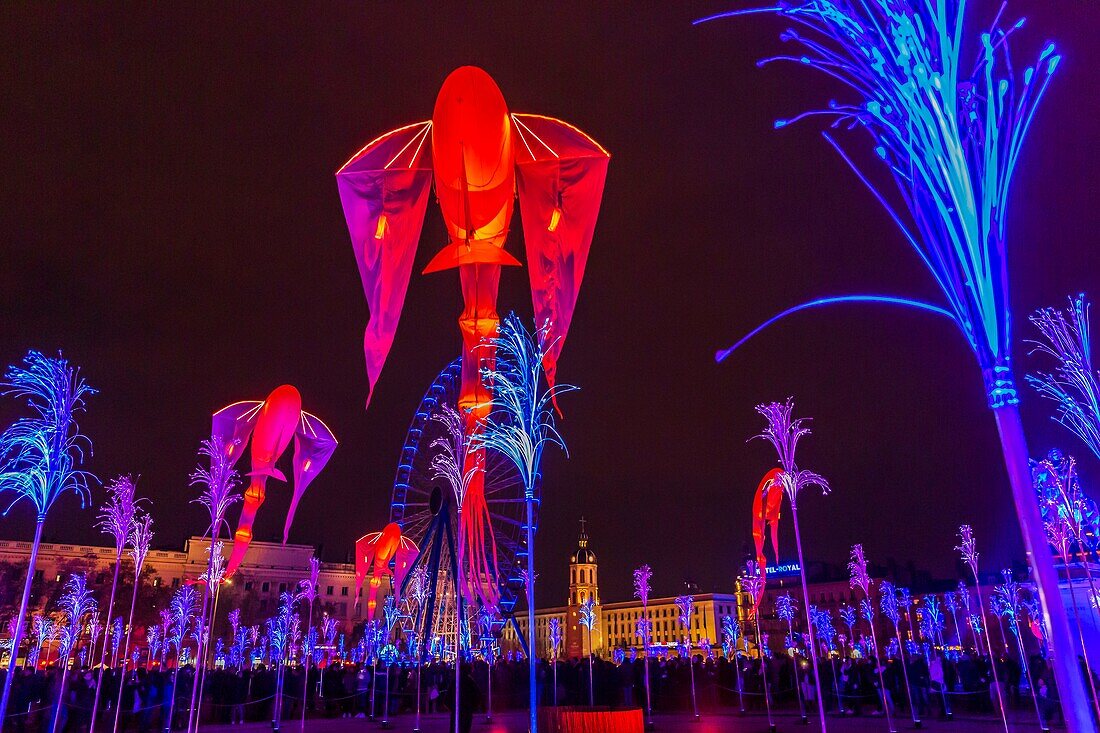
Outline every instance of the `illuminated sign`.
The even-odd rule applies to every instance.
[[[767,567],[766,568],[766,576],[785,576],[799,573],[801,569],[799,563],[786,563]]]

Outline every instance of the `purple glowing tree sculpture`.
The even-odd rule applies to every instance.
[[[934,644],[938,644],[941,652],[945,650],[943,631],[945,627],[945,622],[936,596],[932,594],[924,597],[920,617],[921,633]],[[951,720],[953,716],[947,696],[946,681],[946,674],[940,677],[945,681],[940,685],[941,699],[946,719]],[[926,662],[930,668],[933,664],[926,645]],[[945,654],[940,653],[938,663],[942,666],[946,660]]]
[[[518,316],[511,312],[503,321],[494,340],[496,357],[493,368],[483,368],[483,380],[493,391],[492,412],[473,436],[476,445],[495,450],[514,464],[524,485],[526,512],[525,531],[526,569],[530,582],[526,583],[529,702],[529,732],[537,732],[537,704],[536,631],[534,601],[534,557],[536,488],[544,449],[549,445],[557,445],[568,457],[568,450],[555,424],[554,409],[559,396],[578,389],[570,384],[557,383],[542,389],[544,374],[544,355],[553,351],[558,341],[548,339],[549,323],[533,334],[528,333]]]
[[[304,601],[308,604],[307,617],[307,628],[312,628],[312,616],[313,608],[319,592],[319,581],[320,559],[312,556],[309,560],[309,577],[300,581],[298,585],[298,591],[299,599]],[[305,672],[303,676],[302,702],[301,719],[302,729],[304,732],[308,692],[310,660],[310,655],[305,655]]]
[[[678,610],[678,619],[686,634],[687,660],[689,668],[689,675],[694,718],[699,719],[699,714],[696,696],[694,677],[694,666],[691,651],[692,646],[691,631],[691,623],[694,606],[694,598],[690,595],[681,595],[674,600]]]
[[[966,584],[965,580],[960,579],[956,591],[955,597],[959,604],[959,610],[963,612],[967,625],[970,630],[975,646],[975,650],[980,656],[983,645],[980,625],[976,626],[972,623],[971,602],[971,597],[968,585]]]
[[[96,526],[105,534],[111,535],[114,540],[116,553],[106,619],[112,618],[114,604],[122,559],[127,543],[137,507],[141,500],[135,499],[136,483],[130,475],[116,477],[107,487],[109,495],[108,502],[101,507]],[[106,659],[107,644],[105,637],[99,660],[99,671],[93,699],[93,709],[88,733],[94,733]],[[111,667],[115,666],[115,651],[112,651]],[[117,648],[113,633],[109,637]]]
[[[745,566],[744,571],[739,580],[741,589],[751,597],[750,611],[754,622],[757,637],[759,657],[768,722],[771,733],[775,733],[776,727],[772,716],[770,692],[769,688],[766,662],[767,658],[765,637],[761,634],[759,614],[759,606],[762,600],[766,582],[762,570],[755,561],[748,561]],[[819,706],[823,711],[823,704],[819,695]]]
[[[35,644],[33,654],[29,655],[26,664],[32,668],[37,667],[43,646],[53,635],[54,631],[54,624],[51,618],[43,614],[35,614],[32,618],[32,632]]]
[[[234,468],[231,453],[219,435],[201,441],[198,455],[208,460],[208,467],[197,466],[190,476],[190,486],[201,486],[199,496],[191,502],[200,504],[207,510],[210,522],[203,537],[209,537],[208,560],[199,613],[199,629],[207,628],[212,592],[216,599],[222,573],[214,565],[220,560],[224,571],[224,560],[220,549],[215,553],[215,545],[219,544],[223,528],[228,532],[226,513],[230,507],[243,499],[238,490],[238,475]],[[188,731],[197,726],[196,694],[200,702],[205,674],[205,634],[200,634],[196,651],[196,681],[192,686],[192,694],[188,722]]]
[[[1030,620],[1029,625],[1037,626],[1040,630],[1041,642],[1040,652],[1044,659],[1049,659],[1049,641],[1042,632],[1044,628],[1043,621],[1041,614],[1041,606],[1038,602],[1037,597],[1032,590],[1030,597],[1021,599],[1021,607]]]
[[[838,614],[848,630],[848,637],[849,649],[844,649],[843,637],[841,637],[842,641],[841,648],[842,655],[848,657],[851,651],[850,647],[855,645],[854,627],[858,620],[858,615],[856,609],[846,604],[842,604],[838,610]]]
[[[1026,551],[1030,556],[1055,647],[1064,650],[1054,668],[1070,733],[1094,730],[1083,685],[1074,660],[1079,654],[1058,589],[1058,578],[1030,492],[1025,441],[1011,361],[1011,319],[1006,226],[1009,216],[1009,192],[1026,134],[1060,59],[1050,42],[1018,78],[1010,57],[1008,37],[1023,25],[1022,19],[1006,29],[999,13],[990,28],[979,33],[976,44],[964,43],[965,0],[950,3],[907,0],[795,0],[755,11],[733,11],[702,20],[751,12],[772,11],[810,30],[808,36],[789,28],[781,37],[800,46],[802,52],[761,61],[786,60],[813,68],[844,84],[856,97],[855,103],[830,102],[827,108],[776,121],[777,129],[817,114],[833,118],[833,126],[866,132],[874,164],[861,165],[828,133],[825,137],[885,209],[929,271],[945,297],[947,308],[882,296],[849,296],[811,301],[777,316],[832,302],[871,301],[908,304],[949,317],[956,323],[978,360],[989,405],[995,417]],[[895,183],[896,196],[873,182],[872,168]],[[962,60],[963,48],[977,48],[975,64]],[[718,353],[719,361],[733,349]]]
[[[85,409],[85,398],[96,393],[79,375],[79,371],[62,357],[50,358],[36,351],[28,351],[21,366],[10,365],[0,385],[3,394],[25,399],[35,416],[18,418],[0,434],[0,496],[13,499],[4,512],[5,516],[21,500],[29,501],[36,512],[35,531],[16,623],[11,638],[11,653],[0,699],[0,720],[5,720],[19,649],[23,636],[28,606],[45,517],[59,497],[70,492],[76,494],[84,507],[91,496],[87,485],[96,478],[79,467],[84,461],[84,446],[90,447],[90,441],[81,433],[76,418]]]
[[[642,640],[644,655],[643,662],[644,680],[646,695],[646,724],[649,729],[653,727],[649,669],[650,632],[652,628],[652,621],[649,616],[648,602],[651,591],[652,570],[648,564],[644,564],[633,571],[634,596],[641,601],[642,613],[636,624],[636,631]]]
[[[837,708],[841,713],[845,712],[840,692],[835,657],[835,640],[838,635],[831,616],[828,610],[821,609],[811,606],[810,611],[817,637],[822,644],[824,652],[829,659],[832,673],[834,692],[837,703]]]
[[[590,707],[594,707],[594,686],[593,665],[594,649],[592,643],[592,633],[593,629],[598,623],[595,607],[595,597],[590,597],[581,604],[579,611],[579,621],[582,626],[587,629],[588,643],[589,651],[588,655],[589,668],[588,672],[589,692],[589,703]]]
[[[904,614],[906,623],[908,627],[908,636],[910,641],[915,643],[919,636],[919,629],[914,634],[915,625],[913,624],[910,612],[914,601],[909,587],[897,587],[897,595],[899,610]]]
[[[975,584],[975,589],[977,596],[978,624],[974,626],[974,619],[971,615],[972,628],[976,640],[980,639],[981,633],[980,629],[981,625],[980,621],[984,606],[981,591],[978,562],[979,554],[976,548],[976,542],[971,525],[960,525],[958,532],[960,543],[955,549],[959,552],[966,565],[970,568]],[[989,664],[993,677],[1003,724],[1006,733],[1008,733],[1007,715],[1001,687],[998,677],[996,659],[992,647],[992,642],[987,632],[985,638],[986,646],[989,657]],[[969,614],[970,604],[969,591],[960,585],[960,591],[964,591],[962,597]]]
[[[1030,320],[1042,334],[1044,341],[1030,341],[1034,348],[1032,353],[1038,352],[1054,358],[1057,364],[1054,372],[1029,374],[1026,379],[1041,395],[1057,403],[1057,412],[1054,419],[1079,438],[1100,459],[1100,373],[1092,365],[1088,314],[1089,304],[1083,293],[1074,298],[1069,298],[1069,306],[1064,312],[1053,308],[1040,309],[1030,316]]]
[[[908,672],[908,664],[906,658],[906,645],[900,631],[900,614],[898,589],[888,581],[881,581],[880,586],[880,607],[883,614],[893,625],[895,630],[895,640],[897,641],[905,683],[907,698],[912,719],[916,728],[921,728],[922,724],[912,700],[912,695]]]
[[[96,609],[97,605],[93,593],[87,586],[87,576],[82,574],[73,574],[68,580],[58,604],[68,619],[68,624],[61,629],[60,665],[62,670],[51,730],[56,733],[61,715],[61,707],[64,701],[66,680],[72,652],[84,626],[86,615]]]
[[[118,657],[118,651],[122,639],[124,628],[124,623],[121,616],[116,616],[109,627],[109,637],[111,645],[111,668],[117,667]]]
[[[122,559],[127,544],[137,508],[141,501],[135,498],[136,483],[130,475],[116,477],[107,487],[109,495],[108,502],[101,507],[96,526],[105,534],[111,535],[114,540],[116,553],[106,619],[111,620]],[[103,687],[102,680],[106,659],[107,644],[105,637],[99,660],[99,669],[93,702],[92,716],[89,725],[89,733],[94,733],[100,695]],[[110,637],[114,648],[112,652],[111,667],[115,667],[117,644],[112,625]]]
[[[1073,562],[1075,547],[1083,551],[1087,545],[1089,536],[1097,536],[1100,529],[1100,514],[1095,503],[1082,492],[1077,476],[1075,459],[1053,449],[1044,460],[1032,463],[1033,481],[1039,500],[1048,542],[1053,546],[1067,567],[1067,584],[1069,590],[1074,619],[1083,654],[1086,676],[1089,683],[1094,709],[1100,717],[1100,706],[1078,606],[1073,579],[1069,577],[1068,568]],[[1092,598],[1096,596],[1096,587],[1088,561],[1080,563],[1084,571]]]
[[[298,596],[284,591],[280,596],[279,606],[276,616],[268,620],[268,638],[276,670],[276,685],[272,724],[273,731],[278,732],[280,727],[284,693],[285,668],[290,659],[295,638],[299,635],[297,610]]]
[[[755,410],[766,419],[768,424],[764,432],[754,437],[766,439],[776,449],[782,472],[780,476],[781,484],[790,504],[796,542],[803,596],[809,598],[798,515],[798,496],[803,489],[817,485],[826,496],[831,489],[825,478],[814,472],[799,469],[796,462],[796,449],[801,438],[810,434],[809,418],[792,419],[793,399],[789,398],[785,403],[774,402],[758,405]],[[806,610],[806,619],[811,659],[817,696],[819,717],[822,731],[826,730],[825,712],[821,688],[814,628],[807,603]]]
[[[493,709],[492,694],[494,670],[498,649],[493,631],[495,625],[499,617],[498,609],[494,606],[488,605],[480,608],[478,614],[478,631],[482,657],[487,666],[486,678],[487,682],[486,723],[491,723]]]
[[[794,650],[792,654],[796,693],[799,705],[800,716],[803,724],[809,723],[805,703],[802,697],[797,650],[793,628],[793,622],[797,614],[797,600],[788,593],[778,596],[775,602],[776,615],[782,620],[786,621],[788,628],[789,647]]]
[[[196,641],[196,676],[192,686],[191,704],[193,709],[189,713],[189,723],[193,726],[192,730],[198,730],[205,679],[209,654],[209,639],[216,617],[221,586],[224,580],[227,561],[224,555],[224,543],[220,540],[216,540],[207,546],[208,561],[207,568],[197,577],[204,589],[202,613],[195,627],[194,637]],[[207,600],[210,588],[214,588],[209,619],[206,614]]]
[[[406,603],[415,602],[415,613],[410,614],[417,620],[409,626],[408,633],[410,637],[410,652],[416,666],[416,712],[413,731],[419,733],[421,706],[420,700],[421,680],[421,670],[423,662],[425,645],[420,630],[423,626],[421,622],[422,616],[427,613],[426,604],[430,592],[428,571],[425,565],[419,563],[409,577]]]
[[[324,611],[320,627],[321,636],[325,647],[324,659],[327,664],[321,670],[319,693],[323,699],[324,693],[324,673],[328,666],[332,664],[333,658],[333,652],[338,631],[339,625],[336,619]],[[419,649],[415,629],[410,629],[409,636],[409,655],[414,660],[418,659]],[[419,696],[419,681],[418,679],[417,695]],[[417,665],[418,677],[419,675],[419,665]],[[242,635],[242,646],[243,644],[243,633]]]
[[[1040,729],[1044,731],[1049,731],[1049,726],[1043,715],[1038,699],[1037,693],[1030,669],[1030,665],[1024,647],[1020,630],[1020,613],[1021,609],[1020,584],[1014,580],[1013,573],[1010,569],[1002,570],[1003,583],[994,589],[991,600],[995,600],[994,606],[999,614],[1008,620],[1010,630],[1015,640],[1022,669],[1031,694]]]
[[[151,667],[152,662],[157,656],[162,644],[161,629],[159,625],[153,624],[146,627],[146,643],[149,653],[146,663],[147,672]]]
[[[96,646],[100,638],[104,631],[104,627],[98,609],[93,611],[89,615],[88,625],[89,635],[89,659],[95,659],[95,654]]]
[[[444,434],[432,441],[431,447],[435,452],[431,460],[431,480],[444,480],[452,492],[455,500],[457,536],[455,546],[459,553],[464,546],[462,509],[466,495],[478,473],[484,470],[483,461],[472,461],[467,468],[467,453],[471,446],[467,441],[464,420],[457,410],[447,404],[442,404],[439,411],[430,417],[444,428]],[[459,576],[454,578],[456,628],[465,608],[463,591],[466,573],[462,563],[456,557],[455,564]],[[455,632],[455,678],[454,683],[455,705],[457,709],[461,686],[460,665],[458,661],[461,656],[461,634]],[[373,721],[374,708],[372,699],[370,716]]]
[[[196,620],[197,591],[193,585],[183,585],[175,592],[169,607],[170,619],[169,636],[165,636],[165,650],[167,650],[169,639],[175,648],[176,659],[172,677],[171,692],[172,696],[169,705],[168,713],[165,719],[164,733],[170,733],[178,694],[177,684],[179,672],[185,653],[184,645],[190,631]]]
[[[162,643],[159,664],[162,670],[167,670],[167,656],[171,641],[171,637],[173,622],[173,616],[170,608],[159,610],[160,622],[160,638]]]
[[[377,673],[377,664],[379,660],[379,651],[383,644],[382,620],[376,620],[365,624],[364,631],[365,653],[372,666],[371,687],[369,702],[370,708],[368,715],[369,719],[373,722],[376,708],[375,704]],[[460,643],[457,638],[462,636],[456,626],[456,654],[455,658],[456,672],[456,685],[457,683],[457,669],[460,665],[460,657],[458,653]],[[454,710],[459,706],[457,697]]]
[[[244,655],[246,636],[245,631],[240,622],[241,612],[241,608],[235,608],[226,616],[230,624],[232,644],[233,666],[240,670]]]
[[[958,597],[955,591],[951,591],[943,593],[943,601],[945,611],[951,614],[952,622],[956,632],[957,643],[962,651],[963,645],[963,640],[958,619],[959,604]]]
[[[735,616],[727,615],[722,618],[722,631],[725,639],[732,649],[732,659],[735,671],[740,712],[743,716],[745,712],[743,686],[741,677],[739,657],[739,645],[742,634],[741,626]]]
[[[557,705],[557,680],[558,662],[563,639],[563,635],[561,625],[561,619],[554,617],[548,621],[548,632],[550,651],[550,661],[552,666],[553,676],[553,703],[556,708]]]
[[[132,520],[129,534],[130,556],[134,566],[134,586],[128,620],[126,624],[126,630],[122,656],[123,662],[122,675],[126,670],[126,661],[133,629],[133,618],[140,585],[142,570],[151,545],[153,534],[152,527],[153,521],[149,513],[139,517],[135,516]],[[124,686],[120,681],[113,730],[118,731],[122,702],[122,694]],[[135,660],[133,674],[137,676],[137,664]]]
[[[896,733],[891,715],[889,702],[886,696],[886,688],[883,669],[885,664],[877,638],[874,625],[874,606],[871,593],[872,589],[872,582],[867,569],[867,562],[863,548],[861,544],[852,545],[848,569],[850,574],[849,587],[858,588],[862,591],[864,597],[860,602],[861,613],[869,625],[876,659],[875,665],[880,679],[880,697],[890,733]]]
[[[383,610],[385,629],[384,635],[380,641],[380,646],[384,649],[389,646],[395,628],[400,617],[400,609],[395,595],[390,594],[385,600]],[[390,728],[388,719],[390,691],[390,669],[393,659],[380,654],[381,659],[385,666],[384,670],[386,683],[384,695],[384,702],[382,722],[382,728]]]

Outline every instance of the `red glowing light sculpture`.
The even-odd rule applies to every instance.
[[[409,569],[419,552],[417,545],[409,538],[402,536],[401,527],[396,523],[390,523],[380,532],[369,533],[357,540],[355,547],[355,594],[358,599],[369,572],[374,569],[368,584],[367,620],[373,621],[377,607],[377,595],[383,576],[393,576],[395,588],[400,588]],[[394,565],[391,571],[390,564],[391,560]]]
[[[360,150],[337,173],[338,188],[370,312],[363,343],[370,391],[374,390],[397,328],[433,181],[450,242],[431,260],[424,273],[458,267],[465,307],[458,321],[463,338],[462,407],[471,408],[470,420],[482,417],[489,398],[479,379],[479,359],[493,359],[487,350],[472,354],[477,344],[495,335],[498,323],[496,301],[501,265],[520,265],[504,248],[518,191],[536,325],[551,324],[543,336],[546,374],[551,386],[582,281],[602,195],[609,158],[607,151],[583,132],[565,122],[544,116],[509,113],[500,89],[485,71],[469,65],[455,70],[443,81],[431,119],[386,133]]]
[[[292,385],[282,385],[274,390],[264,401],[243,401],[232,404],[214,413],[212,421],[212,436],[220,438],[228,457],[235,465],[244,454],[244,448],[251,437],[251,457],[250,484],[245,493],[240,517],[226,571],[226,577],[231,576],[243,559],[252,538],[252,527],[258,510],[265,500],[267,478],[286,482],[286,476],[274,465],[294,438],[293,471],[293,494],[285,522],[283,540],[285,544],[299,501],[312,481],[327,463],[337,445],[337,441],[327,426],[318,418],[302,410],[300,393]]]
[[[424,269],[425,274],[458,267],[464,307],[458,319],[462,340],[462,360],[458,406],[469,439],[491,409],[492,394],[482,380],[482,368],[493,368],[499,318],[496,305],[501,266],[521,264],[504,247],[509,233],[515,197],[519,199],[535,316],[544,349],[543,369],[551,387],[580,288],[602,196],[609,156],[605,149],[576,127],[550,117],[510,113],[498,85],[480,67],[459,67],[446,78],[436,98],[432,119],[386,133],[366,145],[337,172],[338,189],[370,313],[364,337],[364,352],[369,385],[368,404],[395,336],[433,183],[449,240]],[[475,471],[464,495],[472,502],[485,496],[483,471]],[[467,450],[461,475],[484,463],[483,448]],[[479,568],[476,576],[491,595],[493,579]],[[468,513],[463,500],[462,518],[479,516],[474,505]],[[474,531],[475,541],[484,541],[486,533]]]
[[[762,573],[766,573],[766,558],[764,552],[765,530],[770,529],[773,552],[778,565],[778,532],[782,501],[784,494],[781,483],[782,469],[777,467],[768,471],[762,479],[754,496],[753,509],[753,525],[752,532],[755,544],[757,562]]]

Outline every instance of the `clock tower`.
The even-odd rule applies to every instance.
[[[574,658],[587,656],[594,651],[598,653],[603,647],[603,633],[598,586],[597,563],[595,554],[589,547],[585,521],[582,516],[578,547],[571,557],[569,569],[570,576],[569,593],[565,623],[565,655]],[[580,608],[589,598],[594,601],[597,622],[591,633],[591,646],[589,642],[589,632],[580,622]]]

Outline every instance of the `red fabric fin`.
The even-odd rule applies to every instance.
[[[312,481],[326,465],[337,446],[337,441],[327,426],[318,418],[303,411],[294,436],[293,475],[294,480],[292,496],[284,526],[283,542],[286,543],[290,527],[293,521],[298,503]]]
[[[211,436],[220,439],[224,450],[234,466],[244,454],[250,436],[255,426],[263,401],[242,401],[230,405],[213,414]]]
[[[393,131],[371,142],[337,172],[338,189],[370,314],[364,337],[364,352],[370,392],[372,393],[392,344],[402,309],[422,228],[432,180],[430,122],[422,122]]]
[[[506,266],[522,266],[520,262],[503,248],[489,242],[479,241],[472,241],[468,244],[464,242],[451,243],[438,252],[425,268],[422,274],[428,274],[471,264],[494,264]]]
[[[549,326],[543,337],[544,368],[549,385],[555,384],[557,363],[569,329],[581,285],[599,211],[609,160],[608,152],[580,130],[560,120],[536,115],[512,114],[513,126],[519,140],[516,146],[519,201],[526,248],[536,327]]]
[[[355,598],[359,598],[369,570],[373,563],[376,545],[382,533],[377,531],[363,536],[355,544]]]

